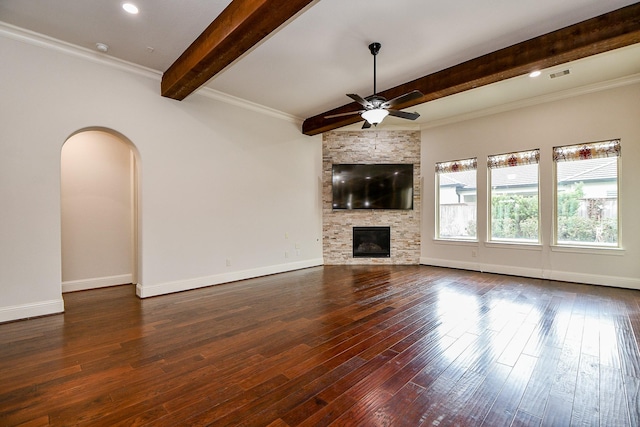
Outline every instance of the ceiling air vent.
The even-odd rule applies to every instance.
[[[569,69],[565,69],[567,70],[564,70],[549,74],[551,79],[562,77],[570,74],[570,70]]]

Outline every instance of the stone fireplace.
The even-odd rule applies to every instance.
[[[334,131],[323,134],[323,257],[326,265],[362,264],[403,264],[418,265],[420,258],[421,176],[420,161],[420,150],[421,142],[420,131],[387,131],[372,130],[368,131]],[[368,164],[395,163],[414,164],[414,172],[413,210],[334,210],[332,206],[332,167],[333,163],[352,164],[364,163]],[[389,229],[389,255],[373,255],[354,256],[354,227],[370,228],[375,227],[384,227]]]

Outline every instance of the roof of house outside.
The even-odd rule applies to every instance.
[[[591,181],[612,180],[617,178],[617,157],[610,157],[606,158],[591,159],[583,161],[575,161],[559,162],[557,171],[559,180],[564,183],[570,183],[582,181]]]
[[[610,181],[617,179],[617,157],[608,157],[610,158],[591,159],[583,161],[574,161],[560,162],[558,171],[560,182],[566,185],[576,182]],[[534,165],[525,165],[516,169],[508,167],[493,169],[492,186],[500,188],[511,187],[520,187],[536,185],[538,181],[538,168]],[[439,176],[441,187],[447,186],[460,187],[469,190],[476,188],[476,171],[463,171],[465,172],[444,173]]]

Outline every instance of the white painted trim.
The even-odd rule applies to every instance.
[[[100,53],[93,50],[72,44],[0,21],[0,36],[16,40],[40,47],[60,52],[67,55],[72,56],[110,67],[156,80],[160,83],[163,72]],[[284,112],[217,91],[204,86],[193,93],[212,99],[287,121],[301,127],[303,119]]]
[[[145,286],[139,283],[136,287],[136,293],[140,298],[144,298],[211,286],[226,283],[269,275],[308,268],[323,265],[323,260],[321,258],[310,260],[264,267],[249,270],[237,271],[215,275],[162,283]]]
[[[599,285],[640,290],[640,279],[634,278],[614,276],[595,275],[579,273],[554,271],[556,272],[549,272],[547,279],[561,281],[581,283],[593,285]]]
[[[483,269],[484,265],[478,262],[472,262],[460,261],[445,259],[437,259],[433,258],[421,257],[420,262],[421,265],[425,265],[441,267],[474,271],[484,272],[489,271]]]
[[[248,101],[204,86],[203,86],[193,93],[198,94],[212,99],[253,111],[290,122],[301,128],[304,119],[295,116],[266,106]]]
[[[601,255],[618,256],[622,256],[626,255],[626,251],[624,249],[616,247],[592,247],[586,246],[582,247],[576,246],[569,246],[551,245],[551,251],[554,252],[573,253],[588,254]]]
[[[75,45],[0,21],[0,35],[12,39],[49,49],[135,74],[161,81],[162,72],[100,53],[93,50]],[[431,122],[425,124],[385,125],[390,129],[405,129],[416,130],[427,129],[526,107],[609,89],[630,85],[640,82],[640,73],[634,75],[612,80],[518,101]],[[277,110],[208,88],[204,86],[193,93],[226,103],[274,117],[293,123],[300,127],[303,119],[281,111]],[[359,128],[359,123],[343,128],[346,130]]]
[[[422,125],[420,129],[424,130],[465,121],[514,110],[569,98],[630,85],[640,82],[640,73],[633,75],[580,87],[570,89],[536,97],[525,99],[455,116],[433,121]]]
[[[62,282],[62,291],[63,293],[83,290],[100,288],[132,283],[133,279],[131,274],[120,275],[103,277],[93,278],[71,281]]]
[[[473,240],[453,239],[434,238],[432,240],[434,244],[442,245],[455,246],[475,247],[479,247],[479,241],[474,239]]]
[[[62,313],[64,312],[64,302],[62,298],[55,300],[43,301],[14,306],[0,307],[0,323],[10,321],[24,319],[46,315]]]
[[[627,277],[598,275],[574,272],[558,271],[490,264],[477,263],[422,257],[420,257],[420,264],[434,266],[467,270],[500,274],[552,280],[594,285],[607,286],[640,290],[640,279]]]
[[[488,242],[484,242],[484,246],[488,248],[500,249],[513,250],[523,250],[542,251],[543,248],[541,244],[537,243],[526,243],[503,241],[490,241]]]
[[[115,68],[128,72],[157,80],[161,80],[162,72],[155,70],[109,56],[86,48],[75,45],[47,36],[0,21],[0,35],[5,37],[11,39],[30,44],[35,46],[60,52],[64,54]]]

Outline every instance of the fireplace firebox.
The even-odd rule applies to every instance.
[[[390,257],[390,227],[353,227],[353,258],[381,258]]]

